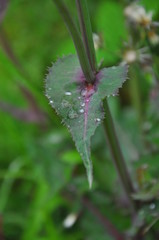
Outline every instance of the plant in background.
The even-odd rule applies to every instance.
[[[39,3],[26,1],[24,10],[24,1],[14,1],[0,0],[0,77],[4,80],[0,82],[0,129],[1,133],[0,146],[1,150],[0,157],[1,166],[0,177],[0,238],[22,240],[34,239],[59,240],[89,239],[94,240],[159,240],[159,179],[158,175],[159,163],[158,159],[159,147],[159,115],[158,111],[159,101],[159,25],[158,21],[159,3],[155,0],[143,0],[139,2],[133,1],[128,5],[126,0],[116,1],[112,0],[104,1],[91,0],[92,25],[95,32],[92,34],[89,12],[86,0],[53,0],[57,8],[52,8],[52,2],[39,0]],[[55,61],[55,56],[74,51],[73,46],[61,21],[60,22],[59,11],[71,35],[78,55],[69,55],[57,60],[49,70],[46,79],[46,92],[51,108],[48,101],[42,93],[44,68],[51,60]],[[51,107],[56,111],[70,132],[80,155],[72,147],[72,141],[67,131],[60,123],[56,114]],[[88,188],[85,176],[81,172],[83,168],[81,157],[86,168],[89,185],[92,191]],[[128,68],[129,63],[129,81],[126,81]],[[117,95],[120,88],[120,97],[108,97]],[[91,141],[96,130],[96,136]],[[37,26],[37,16],[39,21]],[[72,7],[75,11],[71,12]]]

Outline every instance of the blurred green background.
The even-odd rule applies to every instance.
[[[13,0],[8,2],[4,18],[1,19],[0,28],[0,220],[0,239],[13,240],[72,240],[109,240],[116,239],[111,232],[116,230],[122,233],[129,230],[130,234],[136,230],[135,226],[131,226],[126,201],[111,158],[102,126],[98,128],[92,140],[92,156],[94,168],[94,178],[93,189],[89,192],[84,166],[68,131],[61,123],[61,119],[57,116],[45,97],[44,80],[48,67],[59,57],[76,52],[72,41],[60,16],[51,0],[37,0],[33,1],[19,0]],[[158,109],[159,100],[149,98],[151,92],[159,96],[158,91],[154,92],[154,81],[152,71],[142,70],[138,61],[130,66],[130,79],[120,92],[120,97],[109,98],[109,102],[116,124],[121,146],[136,185],[141,182],[149,186],[153,185],[153,181],[158,181],[159,163],[158,148],[159,144]],[[124,42],[129,43],[134,36],[130,31],[124,13],[124,8],[133,1],[93,0],[88,0],[91,17],[93,32],[97,34],[99,39],[97,53],[98,62],[102,61],[102,66],[119,65],[123,60],[123,55],[126,49]],[[155,21],[159,20],[159,3],[155,0],[143,0],[138,2],[144,6],[147,11],[153,10]],[[158,48],[154,50],[150,48],[150,53],[154,60],[151,66],[159,77]],[[143,35],[143,30],[139,28],[140,36],[134,45],[138,48],[149,47]],[[143,210],[150,218],[149,223],[154,220],[149,211],[149,204],[154,203],[153,196]],[[76,12],[73,0],[67,0],[67,5],[76,17]],[[70,227],[66,226],[71,213],[74,219]],[[158,239],[151,232],[144,239]],[[5,12],[0,7],[0,16]],[[108,225],[107,220],[111,222],[112,228]],[[6,2],[0,0],[0,5]],[[159,226],[156,222],[154,229]],[[156,209],[158,204],[155,198]]]

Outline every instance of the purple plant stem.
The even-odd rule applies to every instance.
[[[83,204],[89,211],[90,212],[94,215],[106,230],[114,239],[115,240],[125,240],[125,239],[124,235],[120,233],[112,223],[98,210],[99,209],[95,207],[94,204],[92,204],[88,198],[84,197],[83,196],[82,202]]]

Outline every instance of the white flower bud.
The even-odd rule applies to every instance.
[[[145,7],[140,6],[136,4],[133,4],[128,6],[124,9],[124,13],[127,18],[131,21],[137,24],[143,25],[144,27],[148,27],[152,22],[152,17],[153,13],[152,11],[147,13],[144,8]]]
[[[137,59],[137,54],[135,50],[128,50],[124,53],[123,58],[124,62],[128,63],[129,64],[135,62]]]
[[[74,225],[76,221],[78,216],[76,216],[78,215],[74,213],[70,213],[64,220],[63,225],[65,228],[70,228]]]
[[[159,44],[159,35],[156,34],[155,31],[149,31],[148,33],[148,37],[150,42],[152,45],[156,45]]]

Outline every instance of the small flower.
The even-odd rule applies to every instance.
[[[127,6],[124,11],[125,16],[131,21],[135,23],[135,24],[139,24],[143,26],[144,27],[149,27],[151,25],[152,21],[153,12],[152,11],[148,12],[147,13],[143,6],[140,6],[136,4],[132,4],[128,6]]]
[[[146,63],[146,62],[151,60],[151,53],[150,55],[148,47],[145,47],[141,48],[137,50],[138,54],[138,58],[139,62],[143,64]]]
[[[135,62],[137,59],[137,52],[134,50],[130,49],[126,51],[125,52],[123,56],[124,63],[125,62],[129,64]]]
[[[146,62],[151,60],[151,56],[148,51],[148,48],[146,47],[136,50],[137,49],[129,49],[125,50],[124,55],[123,53],[123,58],[122,65],[127,64],[131,64],[138,61],[138,62],[142,63],[146,63]]]
[[[154,45],[158,45],[159,43],[159,34],[158,36],[154,30],[150,31],[148,33],[148,38],[151,44]]]

